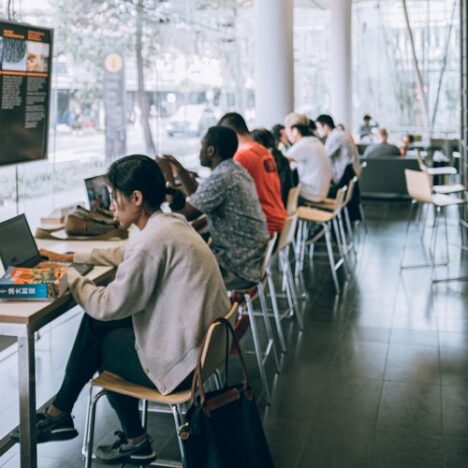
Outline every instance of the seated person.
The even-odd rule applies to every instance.
[[[287,207],[287,203],[289,190],[297,185],[298,181],[297,173],[291,169],[289,161],[280,150],[276,147],[274,138],[271,132],[264,128],[259,128],[251,131],[251,135],[254,141],[260,144],[270,151],[275,160],[280,179],[281,189],[281,194],[284,206]]]
[[[58,254],[44,250],[40,253],[53,261],[71,261],[113,266],[117,267],[115,279],[105,287],[97,286],[89,279],[70,269],[68,276],[70,291],[77,302],[85,311],[67,366],[61,387],[52,404],[43,414],[38,414],[37,427],[38,442],[70,439],[78,436],[71,415],[73,407],[82,389],[97,371],[109,371],[137,384],[156,389],[165,395],[182,388],[189,388],[192,374],[195,368],[202,340],[211,321],[225,313],[230,305],[214,255],[182,216],[175,214],[164,214],[159,210],[166,193],[163,175],[155,161],[146,156],[132,155],[118,160],[111,165],[107,176],[112,192],[112,210],[123,228],[134,224],[138,230],[125,246],[92,251],[88,254]],[[115,443],[96,448],[96,457],[106,464],[127,463],[146,465],[157,457],[141,424],[137,400],[131,397],[110,393],[107,397],[118,416],[123,429]]]
[[[412,148],[410,147],[414,144],[415,140],[414,136],[411,134],[405,134],[402,138],[402,142],[400,148],[400,152],[401,156],[405,156],[408,154],[408,150]]]
[[[284,125],[280,124],[277,124],[272,127],[271,132],[273,136],[275,142],[275,146],[279,151],[284,152],[290,145],[290,143],[288,139],[286,134]]]
[[[284,207],[281,196],[281,186],[277,168],[272,154],[265,148],[253,140],[244,119],[240,114],[232,112],[224,115],[220,120],[218,125],[229,128],[235,132],[237,136],[239,146],[234,156],[234,160],[248,171],[255,183],[262,210],[266,216],[269,234],[280,233],[287,217],[287,213]]]
[[[218,261],[224,281],[228,290],[247,287],[261,280],[261,264],[266,244],[269,239],[265,217],[262,211],[253,180],[245,169],[234,162],[233,158],[238,146],[237,137],[233,131],[224,127],[216,126],[210,128],[203,138],[200,153],[200,162],[202,166],[211,168],[211,174],[198,185],[195,181],[175,158],[165,157],[170,160],[189,197],[182,212],[190,220],[198,217],[202,213],[206,214],[212,239],[212,249]]]
[[[364,153],[364,158],[385,157],[400,156],[400,150],[397,146],[388,143],[388,133],[386,129],[382,128],[378,131],[380,142],[373,145],[369,145],[366,149]]]
[[[306,115],[301,114],[291,113],[285,119],[286,130],[289,140],[294,144],[287,150],[286,155],[290,160],[293,166],[297,166],[301,186],[300,197],[306,202],[321,202],[328,194],[330,187],[332,176],[331,164],[324,147],[318,138],[312,136],[310,132],[309,120]]]

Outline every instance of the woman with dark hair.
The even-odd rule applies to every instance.
[[[156,162],[147,156],[131,155],[112,163],[107,176],[113,198],[111,209],[123,228],[133,225],[137,228],[125,246],[103,250],[94,250],[87,254],[59,254],[44,250],[40,253],[53,261],[80,262],[117,267],[115,279],[105,287],[99,286],[70,268],[68,278],[70,290],[75,300],[85,311],[68,363],[62,385],[51,406],[37,417],[37,432],[38,442],[70,439],[77,436],[71,415],[72,409],[82,389],[97,371],[109,371],[137,384],[158,389],[163,395],[189,386],[204,333],[211,321],[228,311],[229,303],[216,260],[209,248],[181,215],[161,213],[160,207],[166,196],[165,182],[160,168]],[[123,429],[115,443],[96,448],[96,456],[106,464],[137,463],[145,466],[157,457],[141,423],[138,408],[138,399],[111,393],[108,399],[117,414]]]
[[[260,144],[270,151],[275,160],[280,180],[282,200],[285,207],[287,207],[287,202],[289,190],[297,185],[298,181],[297,172],[292,170],[290,166],[289,161],[277,147],[275,143],[274,135],[271,132],[264,128],[259,128],[251,131],[251,135],[254,141]]]
[[[274,139],[275,147],[276,148],[282,152],[286,150],[291,144],[288,139],[286,133],[284,125],[280,124],[277,124],[272,127],[271,132],[272,135]]]

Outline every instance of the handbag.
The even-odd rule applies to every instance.
[[[67,237],[62,237],[54,234],[55,230],[50,230],[42,228],[38,228],[36,232],[36,238],[47,239],[72,240],[105,240],[114,238],[123,239],[128,238],[128,230],[119,227],[118,221],[116,221],[110,211],[100,209],[90,210],[78,205],[66,216],[64,228]]]
[[[179,436],[183,443],[185,455],[184,468],[273,468],[274,466],[270,452],[262,426],[252,389],[249,384],[245,363],[239,344],[231,325],[225,318],[219,318],[212,323],[222,323],[226,329],[225,378],[224,387],[220,390],[205,392],[202,377],[202,369],[201,358],[205,345],[205,340],[203,343],[192,383],[192,403],[186,415],[186,423],[179,429]],[[229,336],[232,336],[232,346],[236,348],[241,364],[243,376],[243,382],[233,386],[228,386],[228,378]],[[198,389],[198,397],[194,396]]]

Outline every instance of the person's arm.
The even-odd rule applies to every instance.
[[[48,260],[52,262],[77,263],[84,263],[96,265],[111,266],[116,267],[122,262],[125,250],[124,246],[115,247],[104,249],[94,249],[89,252],[83,253],[73,253],[61,254],[44,249],[40,249],[40,255],[48,258]]]
[[[123,319],[141,311],[146,307],[159,281],[161,259],[155,257],[147,251],[131,249],[126,254],[116,273],[115,279],[105,287],[97,286],[89,279],[80,275],[72,267],[68,271],[68,282],[70,290],[74,298],[91,317],[102,321]]]
[[[328,156],[333,159],[337,157],[342,143],[341,138],[337,135],[329,135],[325,144],[325,148]]]
[[[182,184],[183,188],[187,195],[191,195],[197,190],[198,184],[195,179],[191,176],[190,172],[184,168],[180,162],[177,159],[170,155],[165,155],[158,159],[170,163],[172,167],[173,171],[179,178]]]

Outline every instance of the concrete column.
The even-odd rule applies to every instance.
[[[285,116],[294,110],[294,73],[293,50],[293,12],[294,0],[255,0],[255,21],[254,25],[255,33],[255,77],[256,125],[269,128],[274,124],[282,122]]]
[[[335,120],[335,124],[342,123],[351,131],[352,131],[352,36],[352,0],[331,0],[330,5],[330,30],[331,100],[331,113]]]

